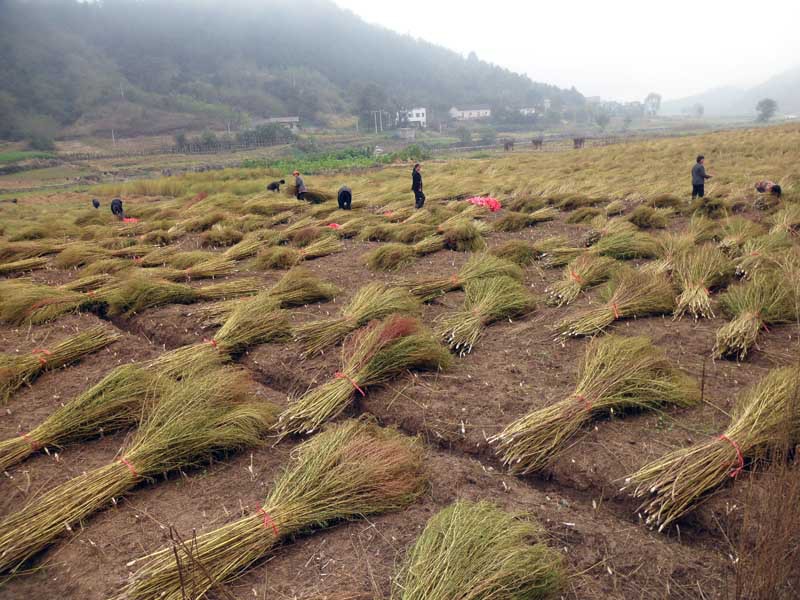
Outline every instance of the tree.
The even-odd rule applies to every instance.
[[[610,116],[608,112],[603,110],[597,112],[594,116],[594,120],[597,125],[604,131],[610,122]]]
[[[480,136],[480,141],[481,145],[494,145],[497,141],[497,132],[495,129],[488,127],[481,129]]]
[[[186,147],[188,143],[187,137],[184,132],[180,132],[175,134],[174,138],[175,144],[178,149],[182,149]]]
[[[697,103],[692,106],[692,114],[695,116],[699,118],[703,116],[704,114],[704,105],[701,103]]]
[[[654,116],[659,112],[660,108],[662,97],[659,93],[651,92],[644,100],[645,113],[649,116]]]
[[[459,139],[459,144],[465,146],[469,146],[472,142],[472,137],[470,132],[467,128],[462,126],[456,130],[456,134]]]
[[[757,114],[758,112],[757,120],[761,122],[766,122],[774,116],[777,111],[778,106],[776,101],[770,98],[764,98],[757,103],[756,108]]]

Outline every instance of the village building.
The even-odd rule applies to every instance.
[[[449,114],[452,119],[459,121],[474,120],[487,118],[491,117],[491,110],[489,106],[485,105],[477,105],[473,106],[468,106],[460,108],[454,106],[449,110]]]

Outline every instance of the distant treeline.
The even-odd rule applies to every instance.
[[[92,126],[95,133],[126,132],[162,121],[173,130],[184,127],[176,115],[190,115],[203,122],[239,130],[250,118],[297,115],[305,122],[322,123],[332,115],[357,114],[368,120],[371,111],[423,105],[442,117],[452,104],[481,103],[499,107],[538,105],[546,98],[560,106],[583,105],[583,98],[577,91],[541,84],[491,64],[373,26],[326,0],[275,0],[214,3],[185,0],[111,0],[91,2],[72,0],[1,0],[0,9],[0,139],[49,137],[65,126]]]

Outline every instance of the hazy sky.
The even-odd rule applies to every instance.
[[[334,0],[340,6],[351,10],[367,21],[444,46],[466,55],[474,50],[480,58],[529,75],[532,79],[565,87],[574,86],[585,95],[624,100],[642,99],[649,91],[658,91],[667,99],[677,98],[727,84],[755,85],[784,70],[800,63],[800,0],[762,0],[758,2],[723,0],[654,2],[626,0],[591,1],[563,0],[544,2],[501,0],[474,1],[432,0]]]

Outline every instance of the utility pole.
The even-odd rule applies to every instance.
[[[119,86],[121,98],[123,99],[125,98],[124,94],[123,85],[121,81],[120,80]]]
[[[380,123],[380,131],[383,132],[382,115],[382,111],[383,110],[379,111]]]
[[[116,144],[115,135],[114,129],[112,129],[112,143],[115,147]]]
[[[378,132],[378,126],[377,113],[378,111],[373,110],[372,113],[374,121],[375,133],[377,136]]]

